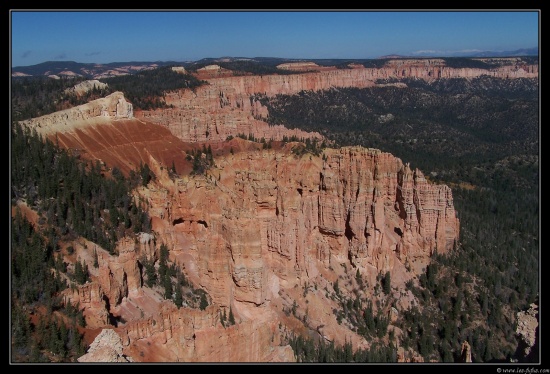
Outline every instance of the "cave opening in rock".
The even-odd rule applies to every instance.
[[[398,235],[402,237],[403,236],[403,232],[402,232],[401,228],[397,227],[394,227],[394,232],[398,234]]]
[[[184,222],[184,219],[180,218],[176,218],[178,219],[173,220],[173,224],[172,222],[173,226],[174,226],[178,224],[180,224]]]

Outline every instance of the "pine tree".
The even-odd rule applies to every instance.
[[[59,344],[59,350],[62,357],[66,357],[67,353],[66,345],[68,341],[68,331],[64,321],[60,321],[59,336],[59,341],[58,346]]]
[[[389,271],[388,270],[385,274],[383,281],[383,291],[386,295],[390,294],[391,290],[391,276]]]
[[[150,169],[147,163],[143,164],[140,164],[140,174],[142,181],[142,185],[145,186],[150,182],[154,175],[152,171]]]
[[[339,296],[339,292],[340,292],[338,283],[338,279],[337,279],[334,284],[333,289],[334,287],[334,292],[335,292],[337,296]]]
[[[373,331],[375,327],[375,323],[373,313],[372,303],[371,300],[367,300],[367,305],[364,311],[364,321],[368,332],[372,332]]]
[[[205,292],[204,291],[200,293],[200,306],[199,306],[201,310],[205,310],[208,305],[208,300],[207,300]]]
[[[144,259],[143,262],[145,269],[146,277],[147,275],[146,285],[151,288],[152,287],[156,284],[157,278],[157,274],[156,269],[155,269],[153,260],[150,260]]]
[[[178,282],[176,285],[174,300],[174,302],[178,308],[181,308],[183,304],[183,298],[180,284]]]
[[[351,339],[349,342],[346,337],[344,345],[344,362],[353,362],[353,353]]]
[[[77,260],[75,264],[75,268],[74,273],[75,281],[79,284],[83,284],[84,282],[83,270],[80,261]]]
[[[231,306],[229,310],[229,318],[228,316],[229,323],[230,325],[234,325],[235,324],[235,320],[232,310]]]
[[[164,295],[165,299],[172,299],[173,288],[170,276],[167,273],[163,278],[163,280],[165,292]]]
[[[166,244],[162,243],[160,247],[159,263],[159,267],[158,272],[160,278],[164,278],[168,271],[168,263],[167,265],[169,253],[168,247]]]
[[[93,257],[94,261],[93,264],[94,268],[98,268],[99,266],[98,259],[98,255],[95,247],[94,250]]]
[[[225,323],[227,318],[226,317],[226,313],[224,308],[223,313],[220,311],[220,321],[223,327],[225,327]]]
[[[76,321],[78,325],[82,327],[86,327],[86,322],[84,317],[83,312],[82,310],[78,310],[77,314],[76,315]],[[79,309],[79,307],[77,304],[77,309]]]
[[[29,362],[34,363],[42,362],[43,360],[43,358],[38,347],[36,343],[33,342],[31,345],[31,348],[29,356]]]

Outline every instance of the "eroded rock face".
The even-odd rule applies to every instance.
[[[277,296],[273,284],[294,284],[297,277],[314,277],[336,260],[352,262],[355,266],[376,268],[379,272],[392,271],[395,261],[404,262],[428,258],[435,251],[443,253],[452,249],[459,232],[459,222],[454,210],[451,190],[447,186],[429,184],[419,170],[412,170],[390,154],[360,147],[348,147],[337,150],[327,149],[324,157],[295,156],[290,153],[265,150],[228,156],[217,161],[218,168],[209,171],[209,177],[178,180],[176,185],[158,193],[148,193],[149,205],[168,219],[154,221],[154,229],[169,241],[174,258],[189,262],[187,268],[197,269],[197,277],[217,303],[228,307],[232,299],[262,305]],[[191,254],[192,261],[183,260],[183,253]]]
[[[123,350],[122,341],[119,335],[113,329],[104,329],[95,339],[89,348],[86,354],[78,358],[78,362],[123,362],[135,362],[132,358],[124,355]]]
[[[258,139],[264,138],[268,140],[282,140],[284,136],[290,137],[295,136],[299,138],[322,138],[321,134],[307,132],[297,129],[288,129],[281,125],[271,126],[259,119],[268,117],[267,108],[261,104],[259,100],[251,99],[248,94],[240,93],[239,87],[232,87],[231,83],[242,84],[233,81],[236,77],[209,79],[210,85],[198,87],[194,92],[187,90],[168,93],[165,96],[166,103],[174,108],[146,111],[136,111],[136,117],[147,121],[165,126],[176,136],[184,142],[218,142],[225,141],[230,135],[235,136],[239,134],[252,134]],[[230,80],[225,82],[224,78]]]
[[[257,98],[257,94],[272,96],[283,94],[291,95],[304,91],[316,91],[339,87],[352,87],[363,88],[377,86],[376,80],[415,78],[429,81],[442,78],[473,78],[485,75],[505,79],[538,77],[538,65],[515,64],[503,66],[489,70],[476,68],[452,68],[445,65],[445,61],[441,59],[409,59],[405,60],[390,60],[382,68],[366,68],[356,65],[349,69],[336,69],[332,67],[318,67],[319,71],[300,74],[253,76],[233,76],[221,73],[223,69],[216,65],[207,66],[198,72],[200,77],[208,80],[208,85],[202,86],[193,91],[185,90],[169,93],[165,97],[167,104],[172,105],[172,109],[136,112],[136,117],[167,126],[171,132],[185,142],[217,142],[225,140],[229,135],[244,134],[253,134],[257,138],[281,140],[283,136],[305,138],[322,137],[317,133],[309,133],[296,129],[290,130],[280,126],[270,126],[264,121],[269,115],[266,109]],[[293,64],[283,64],[282,68],[312,69],[316,65],[308,62]],[[404,87],[402,83],[392,83],[397,87]],[[205,71],[212,73],[206,77],[202,77]]]
[[[108,84],[98,81],[100,80],[86,80],[72,87],[65,90],[65,92],[70,93],[77,95],[81,95],[86,93],[92,90],[93,89],[103,89],[107,88]]]
[[[161,168],[156,168],[157,181],[136,191],[148,203],[154,234],[140,234],[120,241],[117,246],[118,257],[97,248],[99,268],[92,268],[92,245],[76,248],[77,257],[87,262],[93,282],[65,291],[66,300],[80,305],[91,328],[111,326],[121,336],[125,354],[139,361],[209,361],[239,362],[294,361],[290,346],[281,345],[281,308],[302,297],[295,287],[308,283],[320,285],[319,290],[311,290],[309,322],[325,338],[340,344],[350,338],[357,347],[365,343],[361,337],[339,325],[331,311],[335,307],[322,290],[339,278],[333,269],[352,265],[371,278],[382,272],[402,271],[406,262],[428,260],[433,251],[450,251],[458,235],[459,223],[453,207],[451,190],[447,187],[428,183],[420,171],[411,169],[393,156],[378,150],[353,147],[325,150],[322,156],[305,155],[296,156],[290,150],[295,144],[289,143],[284,150],[269,149],[241,152],[216,158],[216,166],[208,170],[207,175],[169,179]],[[213,303],[204,311],[185,307],[179,309],[150,289],[143,287],[143,276],[139,262],[142,257],[158,258],[158,243],[167,244],[171,260],[184,270],[188,279],[208,293]],[[230,308],[236,316],[238,324],[224,328],[220,321],[221,312]]]
[[[155,315],[147,319],[128,323],[119,330],[126,344],[125,352],[134,357],[138,357],[140,361],[187,362],[290,362],[294,361],[294,355],[290,346],[280,344],[277,321],[268,319],[260,314],[259,318],[242,321],[236,325],[224,327],[220,324],[218,307],[210,306],[205,311],[183,308],[178,310],[172,305],[167,304]]]
[[[517,314],[516,334],[520,337],[520,343],[518,348],[521,359],[529,356],[537,340],[538,318],[538,305],[532,303],[528,310],[519,312]]]
[[[323,70],[334,70],[334,66],[320,66],[313,62],[294,62],[292,63],[285,63],[277,65],[277,69],[286,70],[296,71],[300,72],[307,72]]]
[[[381,69],[368,69],[376,71],[379,76],[385,75],[388,78],[418,78],[428,80],[443,78],[472,78],[484,75],[493,77],[506,79],[521,78],[531,78],[538,77],[538,65],[528,65],[513,59],[502,59],[511,62],[503,66],[496,67],[491,69],[471,68],[455,68],[447,66],[444,59],[409,59],[389,60]],[[481,61],[492,59],[480,59]]]
[[[89,102],[89,103],[43,116],[19,122],[22,126],[36,130],[37,133],[44,136],[57,133],[63,133],[83,128],[100,123],[109,123],[114,120],[121,119],[128,119],[133,118],[133,108],[132,104],[126,101],[122,92],[115,92],[105,97]]]
[[[466,341],[464,341],[461,346],[461,350],[460,361],[466,363],[471,363],[472,361],[471,352],[471,348],[468,342]]]
[[[97,247],[99,268],[93,268],[92,245],[77,247],[77,255],[87,263],[92,275],[92,282],[64,291],[65,301],[81,305],[89,328],[111,327],[122,338],[123,353],[139,361],[178,361],[247,362],[291,361],[295,359],[289,346],[281,344],[282,309],[301,297],[301,287],[309,283],[321,286],[307,296],[312,309],[307,320],[323,338],[341,345],[349,338],[356,348],[367,342],[354,332],[336,322],[332,309],[338,307],[321,289],[329,288],[340,275],[341,265],[357,268],[373,284],[377,274],[387,271],[405,273],[406,264],[427,262],[434,251],[443,252],[451,250],[459,232],[459,223],[454,210],[451,190],[447,186],[430,184],[422,174],[388,153],[359,147],[325,150],[322,156],[294,155],[290,150],[297,144],[289,143],[282,149],[243,148],[238,153],[215,156],[215,165],[205,175],[169,177],[166,166],[185,157],[181,141],[224,141],[227,136],[242,133],[277,139],[287,136],[309,137],[318,135],[268,125],[257,118],[268,116],[267,110],[251,94],[293,93],[303,89],[320,89],[336,86],[368,87],[379,77],[407,73],[413,67],[396,66],[385,72],[359,68],[289,76],[227,77],[209,80],[210,85],[167,95],[167,102],[176,108],[138,113],[134,119],[131,105],[118,93],[80,107],[24,122],[51,137],[57,135],[61,145],[82,150],[87,157],[104,160],[107,165],[127,171],[146,161],[158,178],[147,187],[140,187],[135,193],[147,202],[154,232],[122,240],[117,245],[117,257]],[[167,244],[171,260],[179,266],[196,288],[203,288],[213,301],[205,310],[176,307],[156,290],[144,287],[140,258],[158,259],[158,243]],[[220,321],[220,313],[230,308],[237,317],[237,325],[223,327]],[[419,75],[436,68],[435,64],[416,68]],[[420,271],[421,267],[411,266],[412,272]]]
[[[76,250],[78,261],[82,261],[87,264],[88,270],[92,277],[92,282],[64,290],[64,300],[78,306],[83,310],[87,326],[93,329],[111,324],[111,314],[122,301],[126,297],[140,294],[142,289],[142,275],[139,265],[139,261],[142,256],[154,256],[153,242],[146,239],[141,242],[128,237],[121,240],[117,245],[118,256],[113,256],[103,249],[96,245],[76,245]],[[94,268],[94,251],[97,256],[98,267]],[[142,233],[140,237],[149,235]]]

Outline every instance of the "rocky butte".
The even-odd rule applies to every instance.
[[[489,72],[478,69],[451,69],[433,59],[404,62],[395,61],[380,69],[353,68],[291,75],[222,77],[208,79],[208,85],[167,94],[166,99],[174,108],[150,111],[135,111],[120,91],[78,107],[21,122],[86,158],[101,160],[106,170],[116,166],[125,173],[146,162],[157,177],[145,187],[140,187],[133,193],[144,201],[152,221],[152,232],[125,238],[117,244],[116,256],[81,238],[71,243],[79,260],[87,262],[92,281],[64,291],[64,300],[84,308],[89,342],[98,337],[80,361],[189,362],[295,362],[293,351],[284,338],[289,332],[314,331],[317,336],[340,346],[350,341],[354,348],[367,348],[370,343],[349,325],[338,321],[333,310],[341,307],[332,295],[339,283],[339,292],[350,297],[354,288],[363,297],[377,299],[377,277],[385,272],[391,273],[395,305],[378,306],[388,317],[415,303],[415,297],[404,285],[422,272],[434,252],[452,251],[460,229],[450,187],[430,183],[419,170],[386,152],[358,147],[328,148],[318,155],[293,152],[301,144],[278,142],[279,146],[267,149],[262,144],[227,136],[242,133],[277,141],[289,135],[322,139],[321,135],[267,125],[268,111],[254,97],[256,93],[271,95],[337,87],[373,87],[377,78],[414,77],[429,79],[441,77],[472,77],[485,74],[511,79],[539,73],[536,67],[499,68]],[[146,288],[142,259],[159,260],[161,243],[169,247],[169,261],[178,265],[196,288],[206,290],[209,305],[203,310],[185,305],[179,309],[171,300],[165,300],[159,287]],[[215,164],[202,175],[192,175],[186,157],[197,141],[211,145]],[[222,325],[221,316],[230,312],[235,316],[234,325]],[[353,275],[360,273],[368,286],[360,288]],[[172,162],[177,167],[177,177],[167,173]],[[92,267],[94,250],[98,256],[98,268]]]

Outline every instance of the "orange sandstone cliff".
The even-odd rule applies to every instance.
[[[407,307],[413,298],[403,285],[428,263],[432,251],[448,252],[458,236],[459,224],[453,206],[451,191],[448,187],[429,183],[419,170],[413,170],[392,155],[377,150],[358,147],[327,149],[320,156],[292,154],[293,142],[280,149],[263,149],[257,144],[236,138],[229,142],[238,152],[220,154],[205,175],[170,177],[166,166],[171,158],[185,158],[184,143],[167,132],[164,127],[134,119],[113,117],[110,121],[89,119],[61,127],[60,122],[50,123],[44,118],[28,122],[43,129],[54,128],[58,142],[70,149],[78,148],[83,156],[102,159],[106,165],[121,167],[147,162],[158,178],[135,192],[145,201],[152,221],[152,234],[143,233],[118,243],[116,256],[112,256],[95,244],[81,240],[74,243],[76,258],[87,263],[92,275],[92,283],[65,290],[65,300],[81,306],[90,330],[113,329],[121,339],[123,356],[137,362],[181,362],[194,361],[253,362],[294,361],[292,350],[284,341],[285,334],[298,328],[284,312],[297,305],[297,315],[324,339],[340,344],[350,340],[355,347],[367,347],[369,343],[347,326],[339,324],[332,310],[339,306],[325,291],[353,269],[359,269],[371,286],[379,273],[390,271],[393,275],[396,297],[401,307]],[[188,307],[177,308],[173,302],[164,300],[161,289],[144,287],[143,258],[159,259],[159,243],[166,244],[170,250],[170,261],[178,265],[194,285],[205,290],[210,298],[210,304],[204,311]],[[220,320],[221,312],[230,310],[235,314],[237,324],[224,327]],[[98,255],[98,269],[92,267],[94,250]],[[366,295],[373,293],[372,287],[359,291]],[[214,155],[221,148],[214,146]]]
[[[415,297],[404,285],[422,271],[435,251],[442,253],[452,250],[460,230],[450,187],[430,183],[422,173],[388,153],[359,147],[326,148],[320,156],[292,153],[295,142],[264,150],[260,144],[236,138],[226,142],[227,136],[242,133],[278,140],[284,136],[317,137],[321,135],[269,125],[255,118],[268,118],[267,109],[252,97],[253,93],[278,94],[345,86],[366,87],[374,85],[376,79],[403,76],[430,77],[477,76],[483,73],[510,79],[539,73],[534,67],[505,67],[493,70],[453,69],[430,63],[402,66],[398,60],[384,69],[350,69],[282,76],[217,77],[195,91],[169,93],[166,98],[174,109],[135,112],[120,92],[72,109],[21,122],[85,158],[101,160],[106,171],[116,166],[125,173],[147,162],[157,179],[133,192],[144,201],[152,221],[152,231],[120,240],[114,257],[94,243],[78,238],[73,244],[76,258],[87,263],[92,276],[92,282],[65,290],[64,299],[84,309],[90,343],[97,336],[95,356],[82,356],[81,362],[101,360],[102,341],[116,342],[118,348],[103,354],[105,360],[145,362],[262,362],[295,361],[293,353],[285,338],[289,332],[311,331],[321,338],[341,345],[350,341],[354,348],[365,348],[371,344],[345,323],[340,323],[332,311],[340,306],[329,294],[339,279],[343,295],[355,293],[375,299],[376,276],[389,271],[392,275],[392,292],[397,310],[409,308]],[[204,310],[185,305],[180,308],[164,297],[160,287],[146,288],[143,259],[158,260],[160,243],[169,247],[169,260],[181,268],[194,287],[207,291],[209,304]],[[194,142],[211,142],[215,164],[202,175],[192,175],[186,157]],[[235,316],[235,325],[222,325],[220,315],[230,310]],[[349,276],[358,270],[368,286],[361,288]],[[389,306],[380,305],[389,316],[396,312]],[[98,268],[92,267],[94,250],[98,255]],[[179,175],[167,173],[173,162]],[[119,338],[100,330],[113,330]]]
[[[291,95],[303,91],[315,91],[341,87],[355,87],[362,88],[384,85],[377,80],[413,78],[431,81],[442,78],[475,78],[484,75],[503,79],[530,78],[538,77],[538,65],[527,65],[513,59],[506,59],[509,64],[488,70],[479,68],[454,68],[446,66],[443,59],[406,59],[404,60],[388,60],[382,68],[372,68],[356,67],[348,69],[324,68],[320,71],[289,75],[237,76],[220,75],[219,73],[205,75],[203,71],[196,72],[209,83],[193,91],[183,90],[166,94],[165,101],[174,108],[149,111],[136,111],[135,116],[151,122],[167,126],[174,135],[187,142],[215,142],[224,141],[229,135],[244,134],[254,134],[256,138],[280,140],[285,136],[290,137],[294,135],[299,138],[322,137],[316,133],[307,133],[298,129],[288,130],[282,126],[270,126],[262,120],[269,117],[267,110],[256,98],[257,94],[272,96],[279,94]],[[311,67],[311,63],[296,63],[301,71],[305,65]],[[284,64],[284,70],[290,69],[293,64]],[[402,83],[393,83],[399,87],[407,87]]]
[[[171,180],[158,165],[154,168],[158,181],[136,191],[147,201],[153,224],[153,233],[122,241],[117,245],[118,256],[114,257],[99,248],[99,268],[94,270],[93,282],[67,292],[66,299],[83,307],[89,328],[113,328],[121,336],[125,354],[137,361],[293,361],[292,353],[288,346],[279,344],[286,327],[280,324],[284,319],[282,311],[296,300],[302,312],[306,307],[298,289],[309,283],[324,286],[308,294],[310,327],[322,330],[323,337],[342,345],[349,336],[357,347],[367,344],[362,338],[338,324],[331,310],[337,305],[321,290],[336,281],[341,264],[359,269],[374,284],[377,273],[389,271],[402,277],[402,282],[396,281],[398,292],[404,291],[403,283],[415,275],[404,270],[407,265],[425,265],[433,250],[450,251],[458,235],[459,223],[453,207],[451,191],[447,186],[429,184],[420,171],[411,169],[395,157],[377,150],[352,147],[335,150],[327,149],[324,157],[296,156],[286,150],[260,150],[219,157],[207,176],[185,176]],[[140,257],[158,258],[157,244],[163,242],[170,248],[170,260],[183,268],[190,280],[210,294],[212,303],[205,311],[176,306],[144,286]],[[91,264],[93,243],[76,245],[77,257]],[[219,318],[221,311],[231,308],[238,322],[224,329]],[[121,322],[111,327],[109,316],[115,316]]]

